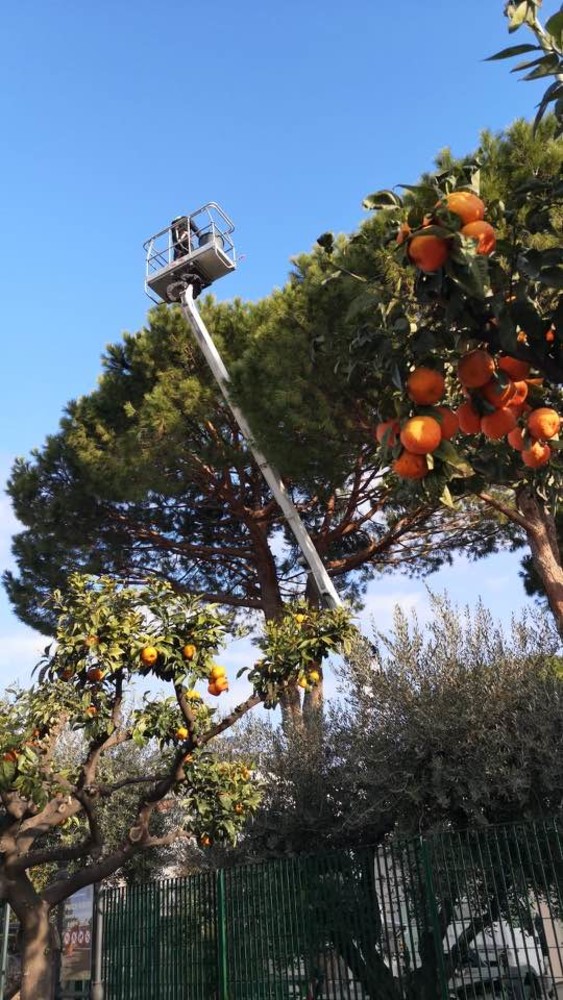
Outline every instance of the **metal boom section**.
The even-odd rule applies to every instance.
[[[243,413],[232,399],[228,389],[230,378],[225,365],[200,315],[195,303],[193,287],[190,283],[181,295],[180,300],[184,315],[192,330],[199,346],[226,400],[271,491],[294,535],[298,545],[309,567],[321,597],[327,606],[333,608],[341,606],[342,602],[302,520],[288,493],[280,475],[254,443],[250,427]]]

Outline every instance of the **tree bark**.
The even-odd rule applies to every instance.
[[[49,907],[43,901],[32,907],[27,907],[25,915],[21,922],[21,953],[22,971],[20,991],[20,1000],[52,1000],[54,964],[54,948],[49,916]]]
[[[563,568],[557,538],[555,519],[546,506],[529,487],[523,487],[517,494],[518,509],[526,523],[525,528],[535,568],[541,580],[559,632],[563,637]]]

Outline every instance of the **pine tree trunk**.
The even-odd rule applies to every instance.
[[[53,992],[54,952],[53,948],[48,906],[42,902],[35,906],[27,908],[25,918],[21,923],[21,950],[22,972],[19,1000],[52,1000]]]
[[[526,532],[534,565],[543,586],[559,632],[563,637],[563,568],[557,538],[555,519],[545,505],[530,488],[526,487],[519,491],[517,498],[518,510],[526,521]]]

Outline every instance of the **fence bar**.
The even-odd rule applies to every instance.
[[[563,853],[558,820],[549,825],[542,821],[384,843],[377,848],[360,847],[198,873],[139,886],[123,886],[103,891],[103,976],[106,1000],[302,1000],[405,1000],[430,995],[446,1000],[507,996],[546,1000],[563,980]]]
[[[10,921],[10,908],[9,904],[5,903],[0,907],[1,921],[2,924],[0,946],[0,1000],[4,1000],[5,992],[7,981],[8,948]]]

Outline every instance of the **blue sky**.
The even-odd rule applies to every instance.
[[[287,0],[282,6],[249,0],[202,2],[171,0],[164,6],[142,0],[100,0],[95,4],[73,4],[66,0],[22,0],[4,9],[0,56],[2,234],[0,268],[3,281],[2,391],[0,395],[0,476],[4,479],[15,455],[25,454],[55,430],[66,401],[94,387],[103,345],[142,325],[148,304],[143,294],[142,241],[174,217],[211,199],[219,201],[237,223],[237,247],[243,258],[238,272],[215,287],[218,297],[258,298],[284,282],[292,254],[308,249],[323,230],[351,230],[362,219],[361,198],[372,189],[415,180],[445,144],[460,154],[474,149],[481,128],[500,129],[520,115],[531,115],[542,86],[518,83],[505,63],[483,64],[484,57],[509,43],[501,0],[474,0],[470,6],[455,0],[399,0],[385,5],[369,0]],[[502,615],[521,594],[513,579],[513,561],[506,557],[473,569],[461,564],[432,583],[470,600],[480,592]],[[0,686],[25,673],[38,641],[18,624],[0,596]],[[392,578],[375,585],[369,600],[386,613],[396,597],[416,603],[425,600],[419,584]],[[13,524],[5,501],[0,504],[0,564],[5,567]],[[488,580],[509,580],[504,588],[488,591]]]

